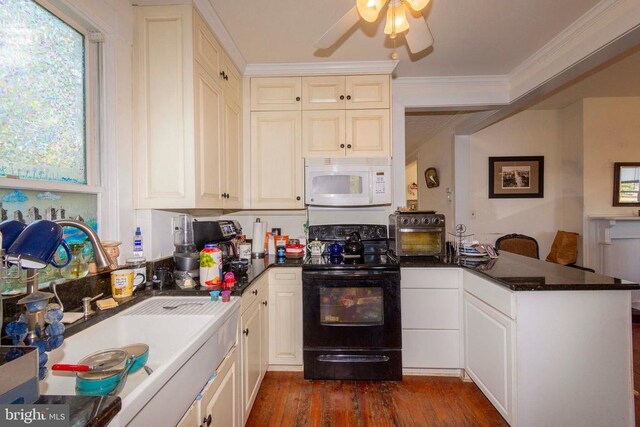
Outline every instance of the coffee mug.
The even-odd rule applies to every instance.
[[[131,297],[133,293],[135,279],[140,278],[137,276],[144,276],[139,273],[137,275],[133,269],[124,269],[111,272],[111,279],[112,297],[115,299],[119,299]]]
[[[158,289],[162,289],[166,285],[170,285],[173,281],[173,275],[170,269],[165,267],[157,267],[153,272],[153,277],[152,279],[154,288]]]
[[[24,268],[29,268],[40,269],[45,267],[50,264],[57,268],[61,268],[69,264],[71,260],[71,256],[69,248],[66,242],[63,238],[63,230],[61,226],[53,221],[45,220],[37,220],[27,226],[11,245],[8,250],[8,260],[16,264],[19,256],[20,258],[20,265]],[[53,258],[59,246],[62,246],[66,253],[66,262],[62,265],[57,264]]]
[[[8,250],[13,243],[26,227],[26,224],[16,220],[6,220],[0,223],[0,232],[2,235],[2,242],[1,249]]]

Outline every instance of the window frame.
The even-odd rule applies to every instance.
[[[85,53],[84,57],[85,77],[84,81],[85,103],[85,160],[86,184],[69,183],[9,177],[0,177],[0,187],[24,190],[36,190],[91,194],[95,194],[97,198],[97,221],[100,226],[104,217],[102,213],[102,198],[104,189],[101,183],[100,139],[100,115],[101,107],[100,86],[101,62],[99,44],[92,40],[92,32],[85,27],[81,25],[49,0],[31,0],[45,9],[66,24],[84,36],[84,47]]]

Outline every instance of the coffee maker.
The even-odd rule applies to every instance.
[[[184,214],[173,218],[173,229],[174,245],[175,249],[173,254],[175,265],[176,272],[188,273],[191,278],[195,278],[199,277],[200,258],[198,249],[194,241],[194,237],[193,220],[191,215]]]
[[[193,224],[195,247],[200,250],[208,243],[216,243],[222,252],[223,260],[229,261],[238,258],[237,245],[237,237],[242,233],[242,229],[238,221],[232,220],[202,221],[195,220]]]

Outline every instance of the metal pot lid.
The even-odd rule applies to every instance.
[[[139,343],[135,343],[137,344],[133,344],[122,347],[121,349],[125,351],[131,356],[136,359],[145,354],[149,352],[149,347],[147,344]]]
[[[129,357],[128,352],[122,349],[110,349],[97,352],[83,358],[78,364],[91,366],[91,370],[87,372],[78,372],[77,376],[82,379],[95,380],[107,378],[116,375],[120,374],[126,365],[126,362]]]

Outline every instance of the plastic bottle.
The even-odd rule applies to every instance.
[[[137,227],[135,232],[133,246],[133,253],[134,257],[144,257],[143,248],[143,237],[141,232],[140,227]]]
[[[200,271],[199,269],[200,286],[205,287],[220,286],[222,283],[222,251],[219,249],[217,244],[205,244],[204,248],[200,253]]]

